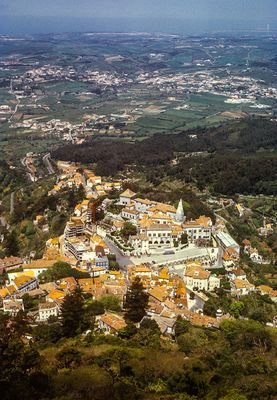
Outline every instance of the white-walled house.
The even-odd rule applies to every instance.
[[[3,312],[8,314],[12,316],[16,316],[19,311],[24,311],[24,304],[22,299],[6,299],[8,300],[3,300]]]
[[[243,280],[247,280],[247,276],[245,272],[245,271],[240,268],[237,268],[233,270],[228,273],[229,279],[232,280],[238,279]]]
[[[232,247],[229,247],[224,253],[222,257],[222,261],[223,265],[224,268],[229,269],[235,266],[237,262],[238,262],[240,257],[236,250]]]
[[[124,208],[121,212],[121,215],[122,217],[131,221],[136,221],[140,218],[140,214],[139,211],[132,209],[128,208]]]
[[[200,216],[199,218],[194,221],[188,221],[183,224],[184,230],[188,237],[188,241],[190,242],[194,242],[201,239],[204,240],[208,241],[211,239],[212,229],[212,220],[208,217],[204,216]]]
[[[190,263],[192,264],[187,265],[186,269],[184,273],[184,280],[187,286],[192,289],[196,288],[200,290],[204,290],[208,291],[209,285],[209,280],[211,273],[202,268],[201,266],[195,263]]]
[[[120,193],[119,200],[119,205],[121,205],[125,206],[130,204],[132,200],[135,196],[136,194],[129,189],[126,189],[121,195]]]
[[[212,291],[216,289],[216,288],[220,288],[220,279],[215,275],[211,275],[209,279],[209,291]]]
[[[148,241],[149,249],[162,248],[171,248],[174,246],[173,241],[172,232],[172,228],[170,225],[166,224],[149,224],[151,225],[144,226],[140,226],[139,229],[139,234],[147,237]]]
[[[106,333],[111,334],[117,334],[119,330],[124,328],[126,327],[126,323],[124,319],[120,316],[116,314],[111,313],[107,313],[99,317],[98,324],[98,328]]]
[[[129,241],[131,246],[138,252],[142,254],[144,254],[148,252],[149,248],[149,241],[147,236],[142,234],[140,234],[136,235],[130,236]]]
[[[143,213],[147,212],[147,210],[157,204],[155,203],[157,202],[146,199],[139,198],[135,198],[134,201],[135,210],[140,211],[138,212]]]
[[[39,304],[39,313],[38,320],[41,321],[47,321],[50,316],[57,317],[59,313],[59,309],[55,302],[45,302]]]
[[[250,292],[255,290],[255,286],[247,281],[248,280],[243,280],[237,278],[230,282],[231,286],[231,292],[236,295],[238,296],[245,295],[249,294]]]
[[[207,271],[198,263],[194,263],[192,262],[186,266],[184,274],[184,281],[189,289],[193,289],[195,288],[199,290],[213,291],[216,288],[220,288],[220,279],[214,275]]]

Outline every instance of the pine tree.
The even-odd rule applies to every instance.
[[[19,255],[19,244],[18,237],[14,229],[13,231],[12,229],[11,233],[7,234],[4,244],[5,248],[6,256],[15,256]]]
[[[136,277],[128,290],[126,295],[125,308],[126,312],[125,313],[125,319],[132,322],[136,323],[140,321],[146,314],[146,310],[148,306],[148,300],[149,296],[144,290],[143,285],[139,277]]]
[[[63,332],[64,336],[69,337],[75,336],[82,328],[84,321],[84,302],[80,288],[76,288],[74,292],[66,296],[63,303],[61,308],[62,320],[62,324]]]

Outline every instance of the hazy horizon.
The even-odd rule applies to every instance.
[[[0,34],[9,34],[65,32],[103,31],[107,32],[118,31],[138,31],[184,33],[196,33],[227,30],[266,30],[268,23],[271,30],[277,30],[277,9],[275,0],[196,0],[192,2],[188,0],[80,0],[50,0],[46,2],[41,0],[0,0]]]
[[[233,21],[221,20],[198,20],[190,19],[182,20],[182,19],[150,17],[130,18],[109,18],[69,17],[58,17],[10,16],[0,16],[0,34],[9,35],[22,35],[26,34],[78,32],[158,32],[182,34],[194,34],[233,31],[248,31],[267,32],[267,20],[247,22],[242,20]],[[269,25],[270,32],[277,32],[277,23]]]

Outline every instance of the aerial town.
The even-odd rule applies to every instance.
[[[224,221],[218,217],[214,223],[211,218],[203,215],[194,220],[187,220],[184,212],[182,199],[178,202],[178,207],[140,198],[131,189],[122,190],[122,181],[108,181],[86,169],[81,173],[74,163],[58,162],[59,174],[56,183],[48,194],[57,193],[65,187],[84,187],[85,197],[81,203],[77,204],[61,236],[49,238],[46,243],[45,252],[42,259],[23,259],[16,257],[1,258],[0,271],[7,273],[7,280],[0,290],[4,311],[13,315],[24,309],[24,295],[38,298],[37,311],[31,310],[32,317],[38,323],[45,323],[51,315],[59,318],[60,308],[64,298],[79,285],[84,292],[92,295],[94,299],[100,299],[105,293],[119,297],[122,306],[129,285],[136,276],[140,278],[149,296],[149,307],[146,314],[157,321],[164,335],[171,336],[174,332],[174,325],[179,315],[196,325],[217,327],[223,318],[232,318],[231,314],[224,314],[222,310],[218,309],[214,318],[203,313],[204,304],[210,299],[206,293],[216,293],[223,281],[230,284],[230,296],[237,298],[254,291],[268,295],[273,302],[277,302],[277,291],[265,285],[256,286],[250,283],[245,272],[240,266],[240,253],[246,253],[254,263],[260,264],[267,263],[246,237],[241,247],[229,234]],[[44,283],[43,274],[58,262],[65,262],[78,271],[88,273],[90,277],[77,279],[69,276],[52,282]],[[124,326],[125,322],[120,314],[106,313],[99,317],[98,328],[114,334]],[[34,223],[47,229],[46,215],[37,215]],[[271,223],[261,229],[262,234],[267,235],[274,231]],[[96,209],[101,207],[104,217],[98,224],[96,220]],[[112,192],[117,194],[114,200],[108,199],[107,194]],[[119,213],[108,211],[112,202]],[[242,213],[242,207],[238,204],[233,205]],[[277,325],[276,318],[270,325]]]
[[[131,32],[83,32],[1,35],[1,13],[0,9],[0,382],[2,400],[276,400],[277,277],[276,138],[277,126],[276,33],[266,30],[213,32],[199,34]],[[60,1],[44,3],[43,7],[59,6]]]

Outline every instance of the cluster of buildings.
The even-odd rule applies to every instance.
[[[232,104],[248,103],[253,107],[262,108],[260,104],[257,104],[256,98],[269,98],[276,99],[277,94],[277,90],[274,86],[270,87],[264,85],[264,81],[256,79],[252,77],[241,75],[233,75],[229,73],[225,76],[220,76],[216,74],[219,72],[209,69],[199,71],[164,75],[157,71],[150,73],[142,73],[137,77],[137,82],[141,84],[157,88],[161,91],[165,91],[167,93],[182,93],[185,91],[192,93],[209,93],[217,95],[223,95],[227,97],[226,102]],[[264,106],[266,109],[268,106]]]
[[[90,83],[95,84],[100,87],[119,87],[133,82],[132,78],[127,76],[127,74],[120,74],[113,72],[107,71],[91,70],[87,69],[87,70],[81,73],[79,77],[81,81]]]
[[[195,325],[210,327],[218,327],[221,320],[231,316],[225,315],[219,309],[215,318],[204,315],[203,310],[204,304],[209,298],[207,294],[214,291],[220,287],[221,277],[215,275],[199,262],[191,261],[183,264],[181,268],[167,267],[160,268],[156,265],[128,265],[126,271],[118,270],[113,271],[102,267],[87,269],[91,277],[78,279],[67,277],[45,284],[41,278],[41,274],[49,269],[58,261],[64,261],[80,271],[85,271],[75,258],[68,258],[61,256],[50,258],[52,254],[48,247],[43,259],[34,261],[25,265],[22,260],[6,259],[5,263],[8,274],[8,282],[0,290],[0,297],[3,311],[15,316],[20,310],[24,311],[24,294],[28,293],[30,297],[39,299],[37,309],[29,311],[30,316],[38,323],[46,323],[50,317],[59,318],[63,301],[66,295],[74,291],[78,285],[83,292],[91,295],[93,299],[100,300],[103,296],[112,295],[117,297],[122,307],[127,290],[133,280],[138,276],[141,280],[145,290],[149,296],[149,306],[147,310],[147,317],[155,320],[160,328],[163,335],[173,335],[176,320],[179,315],[188,320]],[[231,285],[231,295],[238,297],[247,294],[254,290],[267,295],[275,302],[277,302],[277,292],[265,285],[256,287],[248,282],[246,274],[241,268],[237,267],[226,271]],[[126,325],[121,313],[106,313],[97,317],[98,328],[104,332],[116,334]],[[53,245],[56,241],[52,239]]]
[[[59,119],[52,119],[48,121],[42,121],[36,118],[29,118],[23,120],[19,122],[13,122],[10,128],[22,128],[30,130],[30,132],[41,132],[41,136],[48,137],[55,137],[76,144],[81,144],[84,140],[85,137],[92,133],[91,129],[87,128],[85,123],[74,124],[68,121],[63,121]],[[21,107],[19,105],[19,110]]]
[[[174,335],[177,317],[181,316],[197,326],[218,327],[222,317],[221,313],[215,318],[203,315],[203,306],[208,298],[202,291],[197,289],[197,285],[203,289],[209,285],[211,274],[206,273],[200,263],[189,263],[183,266],[182,274],[178,274],[166,267],[161,269],[154,266],[148,266],[143,264],[135,266],[133,265],[128,266],[126,274],[128,285],[138,276],[141,280],[145,289],[149,296],[149,301],[146,318],[150,318],[156,321],[160,329],[162,335],[167,336]],[[98,327],[105,332],[110,333],[117,334],[119,330],[124,328],[127,325],[121,315],[108,313],[98,317]],[[194,276],[198,271],[199,275],[194,277]],[[218,279],[217,286],[221,282]]]
[[[259,253],[256,247],[252,247],[251,242],[247,239],[246,238],[243,242],[243,247],[244,253],[248,255],[251,261],[258,264],[267,264],[268,262],[268,260],[264,259]]]
[[[52,65],[38,67],[34,67],[26,71],[21,78],[22,82],[30,84],[35,83],[41,83],[55,81],[63,79],[71,79],[76,77],[76,72],[73,67],[64,67]]]
[[[119,197],[118,205],[123,207],[121,211],[120,216],[123,220],[128,221],[135,225],[137,229],[137,234],[129,237],[129,242],[137,254],[146,254],[160,250],[168,250],[172,249],[180,244],[181,238],[185,235],[184,243],[196,243],[200,240],[207,242],[211,241],[212,227],[212,222],[210,218],[205,216],[200,216],[197,220],[186,221],[182,200],[180,200],[177,209],[171,205],[137,197],[136,194],[127,188]],[[120,223],[114,223],[114,229],[118,231],[121,227]]]
[[[12,83],[13,87],[12,88],[15,94],[23,97],[32,96],[32,92],[31,88],[39,84],[45,83],[77,80],[81,82],[87,82],[93,84],[98,88],[114,87],[133,82],[133,80],[125,75],[109,71],[101,71],[94,69],[86,69],[78,72],[73,66],[67,66],[63,67],[54,65],[45,65],[41,67],[35,66],[27,70],[22,75],[14,77]],[[91,92],[87,93],[91,95]]]
[[[87,169],[82,170],[77,165],[73,163],[65,162],[58,161],[57,166],[60,172],[56,183],[53,188],[49,191],[48,195],[55,195],[60,191],[65,188],[78,188],[83,187],[87,199],[96,199],[100,197],[106,195],[113,190],[120,190],[122,186],[121,181],[109,181],[105,180],[100,176],[96,176],[91,170]],[[81,215],[81,204],[77,205],[76,204],[75,213],[76,217]]]
[[[258,228],[258,235],[261,237],[266,237],[274,233],[273,225],[270,223],[266,223],[266,220],[264,219],[262,227]]]
[[[45,258],[25,264],[21,260],[20,269],[13,269],[8,272],[8,283],[0,289],[0,296],[3,306],[3,311],[14,315],[21,310],[24,311],[24,294],[28,293],[29,296],[39,299],[37,310],[31,310],[30,314],[37,323],[47,322],[50,317],[59,317],[63,301],[66,295],[72,292],[78,286],[86,293],[90,294],[94,299],[99,300],[106,295],[115,295],[123,306],[127,289],[135,277],[140,277],[149,296],[149,307],[147,313],[148,317],[154,318],[160,327],[163,334],[170,334],[174,333],[173,329],[178,315],[182,315],[196,325],[211,326],[218,326],[220,319],[204,316],[202,311],[204,304],[208,299],[203,291],[211,291],[220,286],[220,279],[205,270],[201,263],[193,262],[184,265],[180,274],[166,267],[161,269],[156,266],[140,265],[129,265],[125,271],[113,271],[106,268],[97,267],[87,270],[90,274],[90,278],[81,278],[77,280],[72,277],[63,278],[53,282],[45,283],[41,279],[41,274],[49,269],[58,261],[64,261],[81,271],[85,271],[75,259],[57,256],[50,259]],[[115,333],[125,326],[120,314],[106,313],[98,318],[98,326],[105,331]],[[52,254],[46,251],[44,258]]]
[[[55,137],[65,141],[68,141],[74,144],[79,144],[83,143],[86,137],[96,134],[112,136],[129,135],[134,132],[127,125],[134,121],[133,116],[126,114],[112,114],[108,116],[104,115],[97,115],[92,113],[92,114],[83,114],[83,122],[76,124],[58,119],[53,119],[46,121],[42,121],[37,118],[29,118],[19,121],[11,123],[11,128],[22,128],[37,132],[37,131],[41,132],[41,137]],[[18,109],[24,108],[24,105],[19,105]],[[47,107],[43,107],[45,112],[45,108],[47,112]],[[37,104],[35,108],[40,108]],[[3,116],[4,119],[4,112],[2,112]]]
[[[12,112],[11,106],[7,104],[3,104],[1,105],[0,106],[0,123],[3,123],[7,121],[10,116]]]
[[[203,315],[203,309],[211,294],[220,288],[223,277],[229,281],[231,296],[239,297],[254,291],[268,295],[275,303],[277,298],[276,291],[265,285],[256,287],[248,280],[247,275],[240,267],[240,245],[230,236],[223,220],[218,217],[214,224],[210,217],[202,216],[194,220],[186,220],[182,199],[176,208],[172,205],[141,198],[128,188],[119,194],[122,189],[122,182],[109,182],[94,174],[91,170],[83,169],[72,163],[58,162],[60,174],[54,187],[48,195],[57,193],[65,187],[72,188],[84,186],[85,198],[75,208],[67,223],[63,235],[47,240],[43,258],[39,260],[22,260],[16,256],[0,260],[0,271],[7,274],[8,279],[0,289],[3,311],[14,315],[20,310],[24,310],[24,296],[27,292],[32,297],[39,299],[37,308],[29,312],[38,324],[47,322],[50,317],[59,318],[62,303],[66,295],[74,290],[77,286],[97,300],[108,294],[118,297],[122,306],[129,286],[136,277],[140,278],[149,296],[149,306],[146,316],[155,319],[164,335],[173,335],[178,314],[196,325],[217,327],[222,319],[228,317],[219,309],[215,318]],[[211,246],[215,254],[214,259],[207,263],[203,257],[188,257],[175,263],[162,262],[162,266],[155,262],[132,262],[132,255],[138,261],[144,255],[155,254],[166,255],[192,248],[196,251]],[[65,262],[80,272],[86,272],[88,277],[76,279],[71,276],[45,284],[42,275],[60,261]],[[126,325],[121,315],[107,312],[97,318],[99,330],[115,334]],[[135,230],[137,234],[130,234],[125,245],[132,249],[132,254],[118,245],[122,242],[121,233],[128,222]],[[124,257],[124,264],[119,264],[120,270],[111,270],[110,265],[111,240],[113,243],[112,250]],[[96,225],[96,211],[101,207],[104,214],[104,220]],[[251,255],[253,250],[249,241],[243,241],[244,251]],[[214,267],[225,269],[224,276],[213,272]],[[45,216],[36,216],[37,224],[42,224]],[[106,198],[110,191],[114,191],[113,200]],[[109,212],[111,203],[118,213]]]

